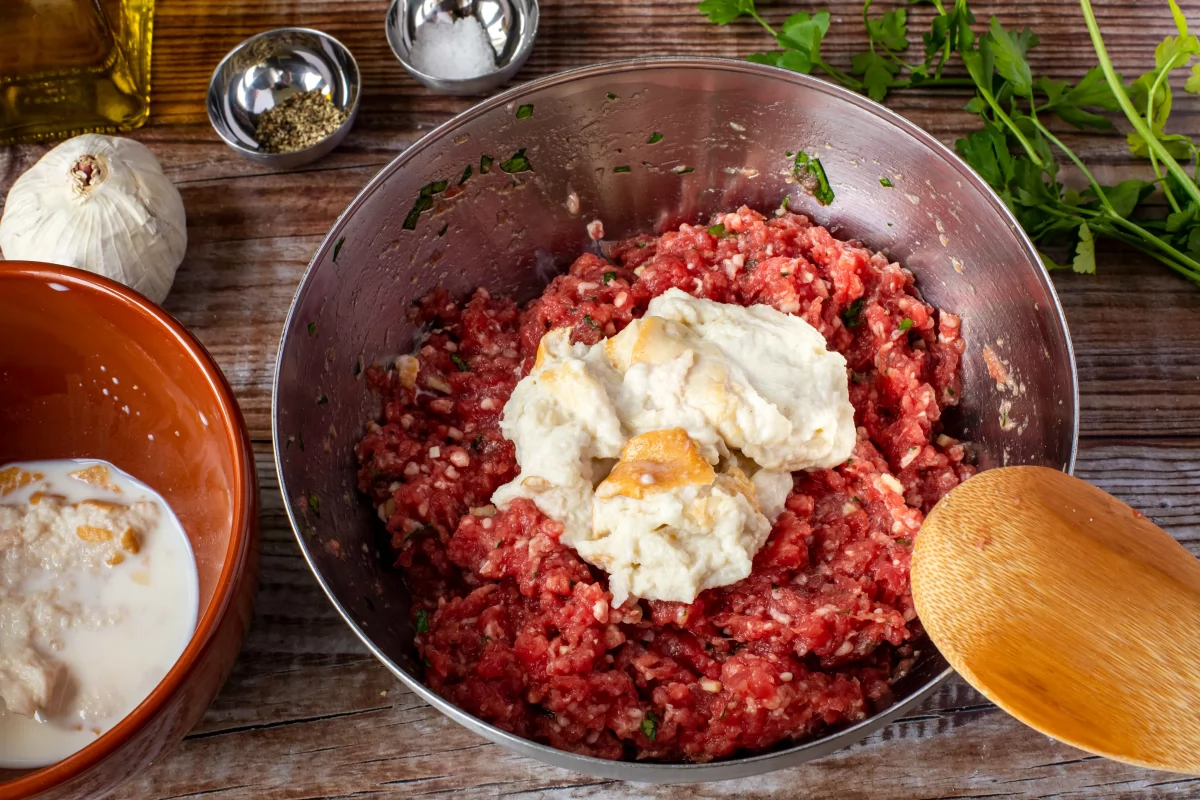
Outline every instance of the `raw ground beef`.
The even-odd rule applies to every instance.
[[[411,314],[428,329],[413,360],[366,372],[370,385],[383,399],[383,420],[370,422],[357,450],[360,489],[370,497],[384,521],[413,595],[416,638],[428,685],[458,707],[505,730],[570,751],[599,757],[706,761],[806,737],[825,726],[862,719],[888,699],[889,685],[910,666],[919,629],[908,584],[912,542],[928,508],[971,473],[961,444],[939,433],[939,418],[959,398],[960,320],[921,301],[909,271],[856,243],[840,241],[802,216],[786,212],[768,219],[744,208],[715,218],[721,237],[689,224],[661,236],[643,235],[609,248],[606,259],[584,254],[525,308],[480,289],[461,305],[439,290],[417,302]],[[518,474],[513,447],[498,431],[502,409],[515,384],[531,367],[539,340],[551,328],[570,327],[575,340],[591,344],[618,332],[669,287],[725,303],[765,303],[808,320],[846,358],[859,438],[851,459],[834,469],[797,473],[791,496],[747,579],[702,593],[692,605],[633,599],[613,609],[604,574],[558,541],[563,527],[525,500],[500,513],[488,505],[495,489]]]

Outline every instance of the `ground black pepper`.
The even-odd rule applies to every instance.
[[[337,108],[326,94],[319,90],[312,90],[292,95],[260,115],[255,131],[255,139],[267,152],[284,153],[305,149],[319,143],[337,130],[346,118],[345,112]]]

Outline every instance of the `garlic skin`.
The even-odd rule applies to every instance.
[[[80,268],[119,281],[159,304],[167,295],[187,246],[186,219],[182,199],[150,150],[135,140],[86,133],[59,144],[27,171],[11,186],[0,221],[0,249],[6,259],[39,261]]]

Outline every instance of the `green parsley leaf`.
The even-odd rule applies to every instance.
[[[653,711],[647,711],[641,723],[641,732],[651,741],[655,741],[657,734],[659,718]]]
[[[418,609],[415,616],[415,628],[417,633],[423,634],[428,632],[429,628],[429,617],[428,612],[424,609]]]
[[[660,141],[663,140],[664,136],[662,133],[657,132],[653,132],[647,141],[648,144],[655,144]]]
[[[452,353],[450,356],[451,361],[460,372],[469,372],[470,368],[466,360],[456,353]]]
[[[760,63],[785,69],[804,74],[812,73],[814,62],[809,55],[796,50],[787,50],[756,53],[747,56],[747,60],[753,63]]]
[[[1196,62],[1192,67],[1192,71],[1185,84],[1184,88],[1186,92],[1194,94],[1200,94],[1200,62]]]
[[[1086,222],[1079,225],[1079,239],[1072,264],[1072,270],[1077,273],[1094,274],[1096,270],[1094,240],[1089,227]]]
[[[862,77],[863,84],[869,97],[878,102],[883,100],[889,91],[895,84],[894,78],[900,72],[900,67],[877,52],[872,51],[855,55],[852,60],[851,73]]]
[[[1138,179],[1129,179],[1114,186],[1103,187],[1104,194],[1118,215],[1124,218],[1128,219],[1138,205],[1148,198],[1155,190],[1155,184]],[[1095,197],[1094,189],[1085,190],[1085,195]]]
[[[631,172],[631,167],[627,165],[623,165],[619,166],[613,167],[612,172],[616,174],[629,173]]]
[[[1065,121],[1079,128],[1111,129],[1112,123],[1107,118],[1087,108],[1116,112],[1120,107],[1100,67],[1093,67],[1074,88],[1064,82],[1051,81],[1043,77],[1034,83],[1034,88],[1046,95],[1046,105]]]
[[[519,120],[523,120],[531,118],[534,112],[534,106],[531,104],[526,104],[519,106],[516,112],[516,118]]]
[[[882,46],[891,51],[901,52],[908,49],[909,45],[907,38],[907,13],[903,8],[887,12],[878,19],[866,19],[866,28],[871,41]],[[872,0],[868,0],[864,5],[863,13],[865,19]]]
[[[617,278],[617,273],[614,271],[609,271],[604,273],[603,274],[603,283],[606,285]]]
[[[316,516],[320,517],[320,500],[314,493],[310,492],[307,498],[307,502],[309,507]]]
[[[889,188],[893,188],[894,186],[893,182],[889,178],[885,177],[881,177],[879,182],[882,187]]]
[[[910,330],[914,326],[914,322],[911,318],[906,317],[898,324],[898,328],[901,332]]]
[[[402,228],[406,230],[415,230],[420,217],[424,213],[433,207],[433,200],[432,193],[427,193],[423,188],[421,193],[406,216],[402,224]]]
[[[1031,72],[1025,56],[1029,49],[1038,43],[1038,37],[1028,29],[1011,32],[1002,27],[994,16],[990,23],[989,33],[984,37],[990,39],[996,73],[1009,82],[1014,93],[1023,97],[1031,97],[1033,88]]]
[[[820,205],[830,205],[833,201],[835,196],[819,158],[813,158],[803,151],[798,151],[794,158],[792,174],[801,187],[813,195]]]
[[[706,229],[708,234],[718,238],[722,238],[726,236],[726,231],[724,226],[722,223],[718,223]]]
[[[584,315],[584,322],[588,325],[594,329],[599,330],[602,328],[590,315]]]
[[[858,326],[861,322],[861,315],[865,302],[865,297],[859,297],[841,312],[841,318],[848,329]]]
[[[787,19],[776,37],[776,41],[785,53],[775,65],[798,72],[810,72],[813,65],[820,63],[820,49],[823,38],[829,28],[830,16],[826,10],[810,16],[809,12],[803,12],[793,15]],[[790,52],[796,55],[785,55]]]
[[[317,322],[309,322],[307,325],[307,331],[309,336],[315,335],[317,328]]]
[[[704,0],[698,6],[698,10],[707,16],[710,21],[719,25],[723,25],[733,21],[741,16],[755,13],[755,7],[754,0]]]
[[[896,543],[902,546],[906,547],[911,546],[912,542],[910,539],[901,537],[896,539]]]
[[[964,139],[957,140],[956,148],[970,166],[976,170],[990,186],[998,191],[1006,190],[1015,175],[1015,162],[1008,148],[1007,140],[1001,130],[989,122],[985,122],[983,130],[971,133]]]
[[[534,170],[525,155],[525,148],[521,148],[510,158],[500,164],[500,168],[503,172],[511,174]]]

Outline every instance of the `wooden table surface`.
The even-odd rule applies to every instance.
[[[299,552],[286,520],[271,458],[269,407],[274,353],[284,318],[302,270],[336,216],[376,171],[424,133],[473,101],[434,96],[410,80],[388,50],[382,29],[387,0],[159,0],[155,25],[152,118],[135,136],[153,148],[182,193],[188,214],[190,247],[165,306],[206,344],[236,389],[255,444],[262,495],[262,573],[255,622],[232,676],[206,717],[176,750],[117,794],[124,798],[271,798],[456,796],[926,798],[973,797],[1005,798],[1200,797],[1200,778],[1151,772],[1088,756],[1017,724],[958,679],[950,680],[921,708],[847,750],[808,765],[748,780],[689,787],[653,787],[589,778],[511,754],[452,723],[404,688],[360,645],[326,601]],[[1105,245],[1098,276],[1055,275],[1077,352],[1082,410],[1078,474],[1144,511],[1196,553],[1200,550],[1200,290],[1143,257]],[[204,93],[211,70],[227,50],[252,33],[288,24],[320,28],[349,45],[363,70],[364,94],[358,125],[343,146],[318,164],[278,174],[238,157],[218,140],[204,116]],[[697,14],[693,0],[543,0],[540,36],[521,81],[601,60],[650,54],[744,55],[771,44],[752,22],[716,29]],[[1094,60],[1077,5],[1069,0],[974,2],[977,15],[1032,26],[1043,41],[1031,57],[1034,73],[1074,81]],[[1117,68],[1132,75],[1152,66],[1154,45],[1172,29],[1165,0],[1100,0],[1096,5]],[[889,105],[949,143],[977,122],[961,111],[966,95],[916,91],[894,95]],[[835,22],[822,54],[842,67],[863,43],[859,3],[843,0],[818,5],[786,0],[764,5],[768,20],[805,8],[830,8]],[[1107,183],[1148,169],[1128,159],[1122,136],[1067,136]],[[0,194],[46,150],[43,145],[0,149]],[[1197,133],[1200,104],[1180,99],[1172,122],[1180,132]],[[1200,27],[1200,0],[1180,3]]]

